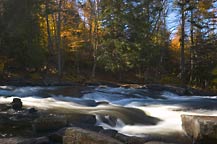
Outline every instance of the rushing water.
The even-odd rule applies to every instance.
[[[82,112],[96,115],[97,119],[97,125],[103,126],[106,129],[115,129],[122,133],[129,135],[143,136],[148,134],[182,132],[180,115],[185,114],[193,114],[202,115],[217,116],[217,96],[208,97],[206,96],[180,96],[166,91],[158,92],[149,91],[148,89],[138,88],[130,88],[102,86],[76,87],[22,87],[0,86],[0,103],[10,103],[14,97],[18,97],[22,98],[24,106],[36,107],[38,109],[60,109],[65,112],[69,112],[75,110]],[[116,118],[114,125],[106,123],[101,119],[111,120],[111,119]]]

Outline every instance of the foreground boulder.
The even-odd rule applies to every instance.
[[[67,128],[65,131],[65,135],[63,137],[63,144],[124,144],[114,139],[95,132],[90,131],[78,128]]]
[[[187,115],[183,115],[181,116],[182,120],[182,126],[187,135],[192,138],[193,143],[196,144],[217,144],[217,117],[213,116],[205,116]]]

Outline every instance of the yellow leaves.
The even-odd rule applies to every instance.
[[[208,9],[211,8],[212,4],[212,0],[202,0],[200,1],[199,2],[198,7],[201,12],[207,12]]]
[[[69,31],[64,31],[61,33],[61,37],[71,37],[71,32]]]

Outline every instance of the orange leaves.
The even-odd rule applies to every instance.
[[[180,35],[176,34],[175,36],[171,41],[171,49],[175,51],[179,51],[180,47],[180,37],[181,39]]]

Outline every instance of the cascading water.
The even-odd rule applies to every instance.
[[[24,106],[36,107],[38,109],[54,109],[62,110],[63,112],[78,111],[81,113],[92,114],[96,115],[97,121],[97,125],[103,126],[106,129],[114,129],[126,135],[143,136],[150,134],[165,134],[182,131],[180,115],[183,114],[193,114],[202,115],[217,116],[217,96],[210,97],[200,96],[180,96],[166,91],[162,92],[154,92],[141,88],[131,88],[100,86],[83,87],[80,93],[80,97],[71,91],[66,92],[65,89],[77,89],[74,87],[22,87],[0,86],[0,103],[10,103],[14,97],[21,97]],[[63,93],[61,96],[61,90]]]

